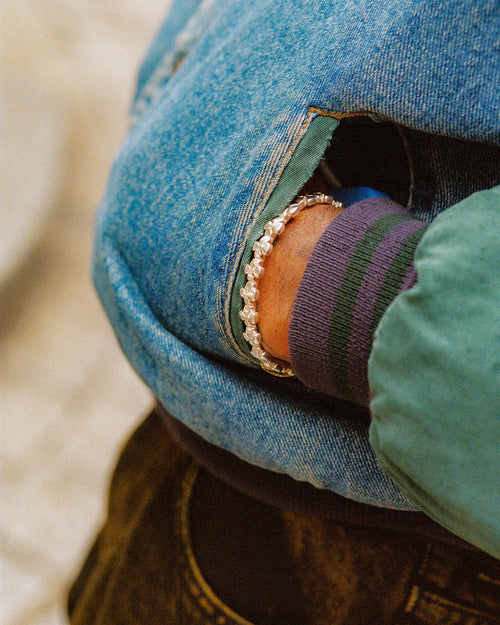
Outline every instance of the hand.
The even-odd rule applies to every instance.
[[[303,211],[295,218],[288,223],[282,235],[276,240],[273,251],[265,260],[264,272],[259,282],[260,295],[258,303],[259,321],[258,325],[264,349],[273,357],[285,362],[290,363],[290,354],[288,342],[288,333],[292,309],[301,280],[311,253],[324,231],[343,209],[335,208],[329,205],[317,204]]]

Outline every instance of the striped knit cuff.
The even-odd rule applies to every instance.
[[[407,210],[390,200],[379,198],[370,198],[350,206],[333,221],[322,236],[311,255],[294,304],[289,333],[289,343],[293,368],[300,380],[313,389],[367,406],[371,400],[367,377],[367,365],[375,330],[385,310],[397,294],[416,284],[416,274],[413,264],[414,251],[426,229],[426,224],[414,218]]]

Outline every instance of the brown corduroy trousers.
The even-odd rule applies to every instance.
[[[197,465],[170,435],[154,411],[131,437],[121,456],[111,482],[108,516],[69,595],[68,608],[71,625],[453,625],[500,625],[500,562],[488,556],[391,531],[342,524],[275,508],[250,498],[228,486]]]

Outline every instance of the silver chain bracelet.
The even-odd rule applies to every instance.
[[[269,373],[281,377],[290,377],[294,375],[293,369],[288,364],[275,359],[266,352],[262,345],[262,337],[258,329],[259,315],[257,309],[257,302],[259,298],[258,283],[264,272],[264,260],[272,252],[275,239],[282,234],[287,223],[305,209],[317,204],[329,204],[333,207],[342,208],[342,204],[330,196],[320,193],[303,196],[288,206],[280,215],[266,223],[264,227],[264,234],[253,245],[253,259],[244,267],[247,280],[244,287],[240,290],[240,294],[244,301],[244,308],[238,313],[245,325],[243,336],[250,346],[252,355],[256,358],[263,369]]]

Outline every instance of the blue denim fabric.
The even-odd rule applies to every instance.
[[[319,2],[265,0],[243,3],[236,0],[177,0],[142,67],[132,113],[134,124],[114,164],[97,220],[94,262],[94,282],[122,347],[135,369],[173,415],[211,442],[229,450],[248,461],[366,503],[412,510],[414,505],[378,467],[369,443],[367,424],[350,417],[349,406],[309,391],[295,380],[277,380],[251,367],[235,339],[230,321],[231,291],[248,235],[292,159],[312,128],[323,128],[323,137],[308,148],[308,156],[280,200],[284,208],[314,171],[339,120],[344,114],[363,113],[417,130],[500,146],[499,85],[500,71],[500,6],[494,1],[406,1],[334,0]]]

